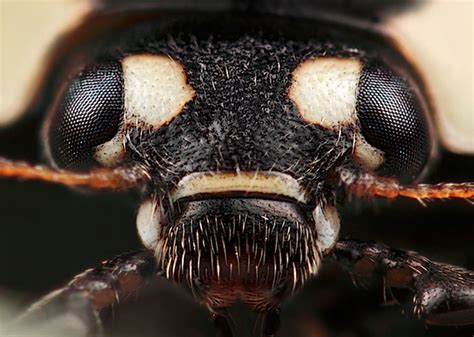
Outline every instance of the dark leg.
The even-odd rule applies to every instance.
[[[256,334],[260,337],[277,337],[280,327],[280,314],[278,309],[277,309],[262,313],[263,317],[263,323],[260,328],[257,329],[258,332],[254,331],[252,335]],[[232,329],[229,323],[230,321],[228,317],[225,313],[217,313],[213,312],[212,315],[216,330],[216,337],[233,337]]]
[[[229,321],[225,315],[218,313],[213,313],[212,316],[216,330],[216,337],[233,337],[232,329],[231,328],[229,324]]]
[[[264,319],[263,329],[262,333],[262,337],[275,337],[277,336],[280,329],[280,314],[278,309],[276,309],[266,313]]]
[[[112,306],[119,301],[120,297],[137,290],[144,285],[147,279],[157,275],[156,259],[151,251],[124,254],[103,262],[99,267],[88,270],[78,275],[66,286],[49,294],[33,305],[19,318],[18,325],[28,325],[39,326],[58,325],[60,329],[67,329],[68,324],[73,325],[78,331],[82,331],[81,336],[97,334],[101,332],[101,324],[99,316],[99,310]]]
[[[352,240],[340,240],[336,246],[334,257],[345,266],[350,267],[354,277],[367,277],[377,272],[383,275],[387,287],[411,289],[414,293],[414,312],[420,317],[424,318],[428,324],[453,326],[474,324],[474,272],[450,265],[432,261],[414,252],[390,248],[382,244]]]

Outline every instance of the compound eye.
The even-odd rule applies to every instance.
[[[421,173],[429,158],[432,146],[431,142],[429,124],[425,110],[424,105],[405,81],[383,65],[373,62],[365,65],[360,78],[356,109],[361,128],[361,133],[367,142],[384,153],[384,162],[379,168],[379,174],[396,177],[403,181],[410,181],[414,179]]]
[[[47,145],[50,158],[58,167],[70,169],[85,169],[97,164],[94,158],[94,152],[96,147],[112,139],[119,129],[123,119],[123,82],[121,65],[114,63],[95,65],[87,68],[68,84],[51,118],[47,131]]]

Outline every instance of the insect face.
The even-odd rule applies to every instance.
[[[75,317],[89,331],[100,331],[100,312],[159,276],[188,286],[197,300],[211,311],[220,335],[231,336],[231,329],[224,317],[227,308],[239,300],[263,316],[262,336],[277,336],[279,303],[317,275],[325,258],[333,258],[362,277],[383,273],[385,288],[400,287],[414,291],[414,312],[430,324],[449,325],[473,324],[474,274],[466,269],[431,261],[415,252],[392,249],[379,243],[339,238],[340,222],[338,207],[346,196],[394,198],[400,196],[421,200],[474,197],[473,183],[414,184],[425,172],[436,148],[429,116],[431,106],[417,70],[387,38],[368,28],[324,19],[313,20],[254,13],[160,13],[139,11],[92,14],[82,23],[79,36],[67,36],[62,40],[69,48],[60,52],[41,98],[48,107],[42,135],[46,157],[53,168],[0,159],[0,176],[36,179],[96,189],[135,189],[142,195],[135,223],[145,250],[120,255],[76,276],[71,282],[33,306],[22,319],[28,321]]]
[[[384,175],[411,181],[420,174],[428,160],[432,147],[425,103],[409,72],[398,73],[375,52],[375,45],[358,37],[352,39],[324,30],[314,30],[308,38],[283,29],[276,35],[263,23],[226,18],[226,29],[246,33],[214,35],[208,32],[219,31],[214,20],[202,19],[187,32],[177,22],[147,26],[144,40],[133,41],[133,32],[95,57],[92,65],[87,65],[66,85],[50,111],[48,121],[44,130],[47,152],[53,164],[63,168],[85,169],[94,165],[132,167],[139,167],[149,178],[137,219],[138,230],[145,247],[153,251],[167,278],[187,282],[210,308],[227,307],[239,297],[256,310],[267,310],[277,306],[282,296],[292,292],[317,274],[323,256],[329,254],[338,240],[339,222],[336,206],[337,170],[344,166],[360,167]],[[291,24],[280,20],[281,28]]]

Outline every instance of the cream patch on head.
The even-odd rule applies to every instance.
[[[194,89],[186,82],[185,72],[182,65],[165,55],[139,54],[125,57],[122,61],[122,65],[124,85],[124,119],[125,125],[142,125],[157,128],[171,121],[195,95]],[[124,128],[122,128],[113,139],[96,147],[94,153],[94,158],[97,162],[106,167],[112,167],[121,162],[125,156],[124,135]]]
[[[339,237],[340,225],[340,221],[336,207],[333,205],[326,205],[322,206],[318,205],[314,210],[312,214],[315,223],[317,234],[317,239],[319,247],[324,256],[331,252],[337,242]]]
[[[382,165],[384,161],[384,152],[374,147],[367,142],[359,131],[356,135],[355,145],[353,154],[353,158],[360,164],[372,170],[376,169]]]
[[[125,122],[128,124],[142,124],[156,128],[168,123],[181,112],[186,103],[194,97],[195,93],[192,87],[188,84],[185,72],[182,65],[176,61],[165,55],[142,54],[125,57],[122,61],[124,88]]]
[[[160,225],[161,213],[158,200],[153,199],[149,199],[142,202],[138,211],[136,222],[139,236],[143,244],[146,248],[154,250],[158,246]]]
[[[306,192],[300,185],[296,179],[284,173],[259,171],[260,172],[227,172],[215,173],[201,172],[189,174],[180,180],[176,188],[170,196],[173,201],[183,198],[201,194],[224,193],[236,192],[270,194],[284,196],[294,199],[300,202],[307,202],[308,198]]]
[[[125,146],[123,140],[123,134],[120,129],[119,132],[111,140],[96,147],[93,156],[96,161],[103,166],[108,167],[112,167],[118,164],[124,159],[126,151],[125,150]]]
[[[356,59],[348,58],[321,57],[309,59],[300,64],[293,72],[292,83],[289,89],[289,96],[296,106],[303,119],[310,123],[320,125],[327,128],[336,128],[342,125],[355,124],[357,119],[356,112],[357,95],[359,80],[363,67],[360,61]]]

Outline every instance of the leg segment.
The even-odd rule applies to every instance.
[[[428,324],[453,326],[474,324],[474,272],[457,267],[432,261],[412,251],[406,251],[390,248],[382,244],[352,240],[341,240],[337,243],[334,253],[334,257],[345,266],[350,268],[355,277],[367,277],[377,272],[383,275],[385,283],[388,287],[411,289],[414,293],[414,313],[420,317],[424,318]]]
[[[216,330],[216,337],[233,337],[233,335],[232,330],[230,326],[229,321],[225,315],[216,313],[214,313],[212,317],[213,319]]]
[[[79,325],[85,334],[98,334],[101,330],[101,323],[99,317],[100,310],[119,302],[120,297],[137,290],[145,284],[146,280],[158,274],[155,257],[152,252],[145,251],[141,252],[124,254],[103,262],[99,267],[88,270],[78,275],[65,287],[53,292],[31,306],[19,320],[21,324],[46,325],[59,323],[62,329],[64,328],[61,324],[65,325],[70,324]]]
[[[269,311],[261,313],[263,317],[261,328],[255,329],[259,332],[254,331],[254,335],[255,334],[261,337],[275,337],[278,335],[280,328],[280,314],[279,309],[274,309]],[[213,313],[212,316],[213,320],[216,330],[216,337],[234,337],[230,323],[230,318],[223,313]]]
[[[277,336],[280,329],[280,314],[278,309],[276,309],[265,313],[264,322],[263,326],[262,337],[275,337]]]

